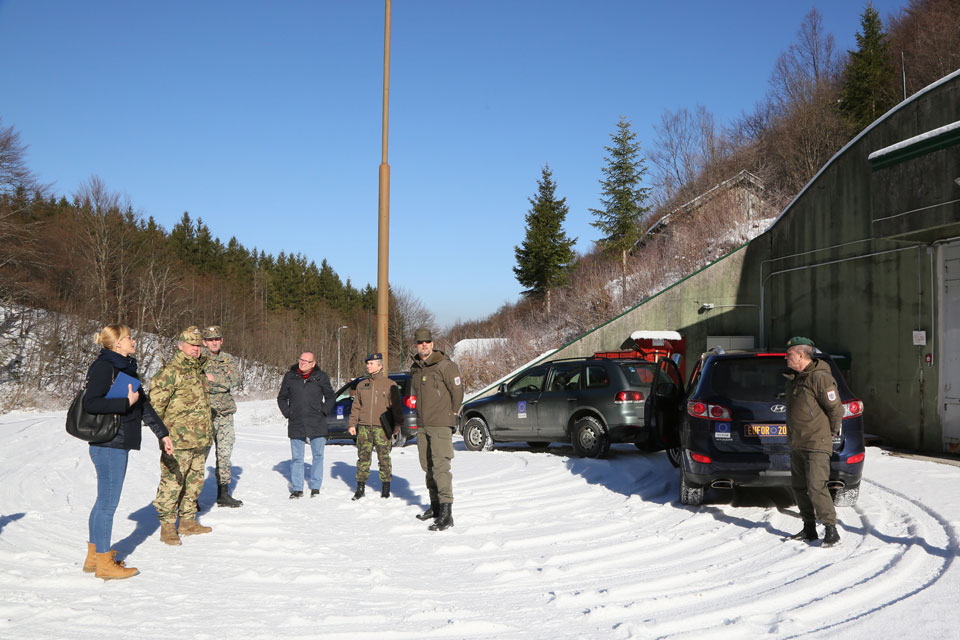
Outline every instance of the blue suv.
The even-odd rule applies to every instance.
[[[790,449],[787,438],[785,391],[785,351],[729,350],[715,348],[703,354],[692,373],[680,428],[668,444],[670,461],[681,471],[680,503],[690,505],[701,504],[706,488],[731,489],[737,486],[752,487],[791,486]],[[814,357],[828,362],[837,383],[844,409],[841,434],[834,441],[834,450],[831,457],[829,486],[836,506],[853,506],[858,498],[865,454],[862,401],[853,395],[833,359],[817,350]]]
[[[411,377],[409,371],[388,374],[390,378],[396,382],[399,387],[403,400],[403,421],[400,432],[395,436],[392,443],[394,447],[403,447],[417,435],[416,395],[411,395]],[[334,411],[327,419],[329,435],[329,439],[356,439],[346,431],[357,386],[367,376],[362,376],[352,380],[337,391]]]

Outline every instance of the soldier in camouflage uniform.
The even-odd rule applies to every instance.
[[[349,419],[348,432],[357,437],[358,457],[356,478],[357,486],[353,500],[361,499],[365,493],[365,485],[369,475],[373,449],[376,448],[377,454],[382,498],[389,498],[392,473],[390,454],[392,437],[398,432],[402,418],[401,409],[402,398],[397,384],[383,373],[383,362],[381,353],[367,355],[366,366],[369,376],[358,384]]]
[[[221,349],[223,341],[221,327],[214,325],[205,328],[202,333],[204,353],[207,359],[204,371],[210,384],[210,399],[213,412],[213,422],[218,492],[217,506],[240,507],[243,502],[231,496],[229,487],[231,479],[231,457],[236,438],[235,434],[233,416],[237,409],[236,403],[231,394],[231,390],[239,386],[240,376],[235,358]]]
[[[200,525],[196,520],[198,508],[197,499],[204,481],[204,467],[213,434],[208,378],[202,373],[207,360],[202,354],[202,337],[199,329],[191,325],[180,334],[177,353],[151,380],[150,397],[156,412],[169,430],[174,449],[172,455],[164,453],[161,457],[161,478],[154,504],[161,524],[161,541],[171,545],[180,545],[180,535],[208,533],[212,528]],[[176,525],[178,514],[180,518],[179,530]]]

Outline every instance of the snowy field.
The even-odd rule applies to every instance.
[[[642,454],[631,446],[615,445],[608,460],[578,460],[567,445],[536,453],[520,446],[471,453],[456,439],[454,529],[430,533],[414,516],[427,505],[415,444],[394,452],[394,498],[379,499],[379,480],[372,474],[367,499],[352,503],[356,450],[349,444],[328,444],[323,491],[317,499],[288,500],[289,442],[274,401],[240,403],[234,473],[241,509],[212,508],[217,490],[209,472],[201,500],[201,522],[215,528],[212,534],[185,538],[180,548],[162,545],[152,503],[159,474],[158,453],[145,430],[145,451],[133,452],[114,528],[114,548],[142,573],[130,580],[105,582],[82,572],[89,510],[95,496],[95,474],[84,444],[64,434],[62,413],[13,413],[0,417],[0,639],[177,638],[341,638],[345,639],[494,638],[552,639],[561,638],[957,638],[960,568],[956,564],[960,523],[960,468],[898,457],[870,447],[858,507],[839,509],[841,545],[830,550],[780,539],[801,527],[796,509],[782,491],[708,493],[706,505],[696,508],[677,505],[678,478],[663,454]]]

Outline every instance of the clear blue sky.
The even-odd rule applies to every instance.
[[[232,235],[248,248],[302,253],[319,264],[323,258],[355,286],[376,285],[378,174],[380,164],[384,3],[380,0],[263,2],[255,1],[0,0],[0,117],[29,145],[27,165],[59,195],[71,195],[93,174],[169,230],[186,211],[205,222],[225,243]],[[389,159],[391,167],[391,282],[421,299],[443,325],[484,316],[519,297],[513,249],[524,236],[524,216],[546,162],[570,208],[566,229],[584,252],[599,238],[587,209],[597,206],[604,149],[620,115],[629,118],[645,150],[652,146],[654,125],[664,111],[703,104],[725,124],[763,98],[775,60],[794,40],[805,13],[817,6],[840,49],[852,49],[865,2],[842,0],[816,3],[775,1],[505,0],[398,0],[393,3]],[[874,0],[882,18],[904,5],[905,0]]]

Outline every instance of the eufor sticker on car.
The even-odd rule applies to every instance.
[[[714,437],[717,439],[731,439],[731,432],[730,423],[724,422],[716,422],[715,425],[715,430]]]

